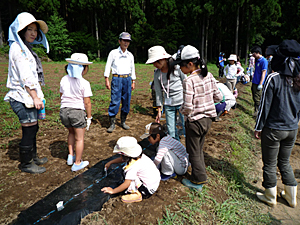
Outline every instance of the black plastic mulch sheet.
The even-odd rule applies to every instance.
[[[105,160],[101,161],[88,170],[67,182],[63,185],[55,190],[43,199],[39,201],[26,210],[21,212],[16,220],[12,224],[24,225],[29,224],[40,224],[53,225],[57,224],[62,225],[74,225],[79,224],[82,218],[91,213],[102,209],[102,205],[111,197],[115,197],[117,195],[112,195],[106,194],[101,191],[102,188],[108,186],[114,188],[120,185],[123,181],[123,169],[122,171],[123,164],[114,164],[108,169],[106,177],[104,170],[104,165],[109,161],[119,156],[116,155]],[[155,156],[156,146],[151,145],[146,138],[142,141],[138,143],[143,147],[143,152],[150,157]],[[59,201],[63,201],[64,207],[61,211],[57,210],[56,205]]]

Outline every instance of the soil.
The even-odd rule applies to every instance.
[[[67,131],[62,125],[49,125],[46,120],[39,122],[40,128],[37,138],[37,146],[40,157],[47,157],[49,162],[44,165],[47,170],[44,174],[34,175],[20,172],[18,168],[19,162],[18,146],[21,138],[21,129],[15,130],[13,136],[0,139],[1,151],[0,155],[1,163],[0,200],[2,206],[0,210],[0,224],[10,224],[16,219],[21,211],[25,210],[71,179],[87,170],[100,161],[113,155],[112,150],[118,138],[126,135],[135,137],[139,141],[145,129],[145,125],[154,121],[152,114],[152,104],[150,91],[132,96],[132,103],[136,103],[149,110],[147,113],[136,113],[132,108],[126,122],[132,129],[124,130],[119,126],[120,121],[118,117],[116,130],[110,134],[106,132],[109,123],[107,112],[101,113],[93,112],[93,122],[89,131],[85,133],[85,147],[82,159],[90,161],[89,167],[77,172],[71,172],[70,167],[65,163],[68,154],[67,145]],[[162,219],[167,207],[174,211],[177,207],[176,201],[180,198],[185,198],[189,190],[180,183],[181,177],[160,183],[159,189],[150,199],[146,199],[139,203],[129,204],[122,203],[119,196],[111,199],[103,205],[101,212],[91,214],[82,220],[82,224],[156,224],[158,218]],[[234,129],[224,130],[224,124],[230,124],[238,111],[243,109],[238,107],[222,118],[222,121],[214,123],[206,137],[204,147],[206,166],[213,166],[215,160],[221,161],[226,152],[230,150],[229,142],[232,138],[229,132],[234,132]],[[262,210],[269,213],[284,224],[299,224],[300,218],[300,204],[294,209],[288,207],[285,201],[279,197],[277,207],[271,208],[261,202]],[[291,157],[291,162],[297,181],[300,182],[300,137],[299,135]],[[217,201],[224,201],[228,198],[223,187],[213,185],[208,183],[208,189]],[[257,157],[257,167],[256,171],[261,180],[254,180],[252,185],[262,189],[261,185],[262,177],[262,166],[260,153]],[[60,79],[53,79],[47,84],[53,92],[58,91]],[[2,83],[7,77],[6,64],[0,64],[1,71],[0,75]],[[99,82],[99,72],[95,71],[87,78],[91,82]],[[50,76],[55,76],[53,64],[44,64],[44,71],[50,71]],[[248,93],[243,91],[244,85],[238,84],[239,98]],[[149,81],[140,84],[139,89],[149,89]],[[280,182],[280,177],[278,177],[278,190],[282,190],[283,186]],[[209,178],[214,179],[212,174],[208,173]],[[1,100],[5,93],[1,91]],[[96,222],[95,222],[95,218],[102,218]],[[183,135],[181,141],[185,144]],[[108,90],[98,90],[103,92]],[[47,110],[47,114],[52,112]]]

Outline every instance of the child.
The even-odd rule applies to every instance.
[[[206,65],[200,57],[199,51],[193,46],[188,45],[178,51],[175,63],[180,65],[182,72],[186,74],[191,74],[184,80],[183,84],[184,102],[180,110],[185,117],[186,141],[186,148],[189,155],[189,159],[192,169],[191,180],[183,179],[182,182],[185,186],[201,191],[203,184],[207,182],[207,178],[203,152],[203,146],[206,135],[212,123],[212,118],[217,116],[214,103],[222,101],[222,95],[216,85],[213,75],[207,71]]]
[[[152,123],[150,127],[148,138],[149,142],[153,145],[157,143],[159,144],[157,153],[154,162],[158,168],[160,164],[161,176],[161,180],[164,181],[176,176],[176,174],[181,175],[185,174],[189,165],[188,160],[188,155],[185,147],[181,143],[164,132],[161,123]]]
[[[65,60],[69,63],[67,67],[67,71],[68,75],[64,76],[61,80],[60,84],[61,106],[60,113],[60,117],[63,124],[69,131],[68,138],[68,145],[69,153],[67,161],[67,165],[72,165],[71,171],[76,171],[80,170],[86,167],[90,163],[87,161],[82,161],[82,155],[84,147],[84,138],[85,128],[89,130],[92,118],[91,111],[91,104],[90,97],[92,94],[90,83],[82,77],[88,72],[88,65],[93,63],[88,61],[88,57],[82,53],[75,53],[70,56],[72,57]],[[74,152],[74,147],[76,144],[76,158]]]
[[[120,157],[113,160],[109,162],[104,166],[107,170],[111,164],[120,163],[126,162],[126,165],[123,167],[125,176],[125,181],[119,186],[113,189],[110,187],[105,187],[100,190],[105,193],[114,194],[125,191],[131,194],[123,195],[121,199],[124,203],[140,202],[144,198],[150,198],[157,189],[159,185],[160,181],[160,174],[158,170],[153,162],[149,157],[142,153],[142,149],[134,137],[124,136],[126,137],[122,137],[118,140],[113,152],[120,154]]]
[[[239,77],[242,73],[243,75],[244,70],[242,67],[236,64],[237,58],[237,56],[233,54],[232,53],[228,59],[229,63],[229,64],[225,67],[224,72],[226,78],[226,84],[230,90],[231,91],[233,92],[234,89],[236,84],[237,78],[238,75]],[[227,73],[226,71],[227,69]],[[238,71],[239,69],[239,73]]]

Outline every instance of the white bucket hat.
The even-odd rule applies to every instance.
[[[131,157],[136,158],[134,157],[138,157],[142,152],[142,149],[140,145],[138,144],[136,139],[133,137],[126,136],[119,138],[115,147],[114,148],[113,153],[116,153]]]
[[[235,54],[231,54],[229,58],[226,60],[230,61],[229,60],[237,61],[237,56]]]
[[[73,53],[71,56],[71,58],[66,58],[65,60],[70,63],[74,64],[85,65],[89,65],[93,63],[94,62],[89,62],[88,59],[87,55],[83,53]]]
[[[31,14],[27,12],[23,12],[18,15],[19,25],[17,32],[18,32],[24,29],[25,27],[34,22],[37,22],[39,24],[40,28],[45,35],[48,31],[48,27],[46,23],[44,21],[40,20],[36,20],[34,16]]]
[[[169,55],[162,46],[155,46],[151,47],[148,51],[148,59],[146,63],[146,64],[150,64],[156,62],[157,60],[170,58],[171,57],[170,53]]]

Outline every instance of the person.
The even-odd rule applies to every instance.
[[[116,115],[118,114],[120,104],[122,101],[121,116],[121,127],[126,130],[131,129],[125,122],[130,109],[131,91],[135,89],[135,82],[136,78],[134,62],[134,56],[126,49],[130,46],[131,36],[128,32],[122,32],[119,36],[119,41],[120,46],[118,48],[111,51],[108,56],[104,74],[106,88],[111,91],[111,100],[108,111],[109,116],[110,120],[110,126],[107,130],[108,133],[112,133],[115,128],[116,119]],[[110,86],[109,78],[110,72],[112,69],[112,80]]]
[[[272,52],[274,52],[274,48],[278,47],[275,45],[270,45],[272,46],[268,46],[265,53],[266,53],[266,58],[268,62],[268,67],[266,75],[270,75],[269,74],[274,72],[271,67],[271,63],[273,56],[272,57]]]
[[[188,154],[192,169],[191,179],[183,179],[182,182],[185,186],[201,191],[203,184],[207,183],[207,179],[203,151],[203,146],[206,134],[211,126],[213,117],[216,117],[216,112],[214,103],[222,101],[222,95],[216,86],[215,79],[212,74],[207,71],[207,67],[204,61],[200,57],[199,51],[193,46],[188,45],[178,50],[175,63],[173,64],[179,64],[183,73],[190,74],[183,82],[184,103],[182,105],[180,110],[183,115],[184,113],[186,134],[186,149]]]
[[[90,163],[87,161],[82,161],[82,156],[84,148],[84,140],[85,126],[88,131],[91,124],[92,117],[91,110],[91,102],[90,98],[92,94],[90,83],[82,77],[88,73],[88,65],[93,63],[88,61],[88,57],[82,53],[73,53],[70,58],[65,59],[68,63],[67,68],[67,74],[61,79],[60,84],[61,107],[60,108],[60,118],[62,123],[68,130],[68,146],[69,154],[67,160],[67,165],[72,165],[71,170],[76,171],[80,170],[86,167]]]
[[[236,64],[237,58],[238,57],[234,54],[231,54],[229,58],[228,57],[229,64],[224,68],[224,72],[226,79],[226,84],[232,93],[235,88],[236,83],[237,79],[237,76],[241,76],[239,75],[243,74],[244,68],[239,65]],[[238,71],[239,69],[239,73]]]
[[[172,58],[165,50],[162,46],[152,46],[148,51],[148,59],[146,65],[151,63],[157,68],[154,73],[154,84],[156,95],[156,104],[158,111],[155,122],[160,123],[160,120],[162,112],[162,105],[163,105],[166,118],[166,122],[168,130],[169,135],[175,139],[180,140],[179,137],[176,124],[177,116],[177,111],[182,122],[184,120],[183,116],[179,111],[180,106],[183,102],[183,92],[182,83],[186,76],[180,69],[178,66],[171,66]],[[183,123],[183,130],[184,128],[184,121]],[[185,131],[182,132],[185,134]]]
[[[105,187],[100,190],[105,193],[114,194],[119,193],[124,191],[129,194],[121,196],[122,202],[126,203],[139,202],[152,196],[158,188],[160,183],[160,174],[158,170],[153,162],[149,157],[142,153],[142,149],[134,137],[125,136],[120,138],[119,138],[113,152],[114,153],[120,154],[120,157],[112,160],[105,164],[105,169],[108,170],[111,165],[117,163],[125,163],[125,166],[123,167],[125,176],[125,181],[120,185],[114,189],[110,187]]]
[[[219,78],[222,78],[224,74],[224,63],[226,60],[227,59],[223,57],[225,57],[225,53],[221,52],[220,51],[219,58]]]
[[[277,205],[277,183],[276,166],[279,168],[284,189],[280,194],[288,203],[292,207],[296,207],[297,203],[297,182],[294,176],[293,170],[290,164],[289,160],[298,132],[298,125],[300,113],[300,62],[297,58],[300,54],[300,46],[298,42],[294,40],[285,40],[273,51],[272,68],[275,72],[267,76],[262,93],[262,97],[260,103],[255,128],[254,135],[257,139],[261,138],[261,146],[263,166],[263,181],[262,185],[265,189],[264,193],[256,192],[257,198],[271,206]]]
[[[249,64],[250,76],[249,74],[250,78],[250,81],[252,81],[254,72],[255,60],[254,56],[252,56],[254,55],[250,53],[249,56],[250,56],[249,60]]]
[[[266,75],[266,72],[268,67],[268,63],[266,59],[262,56],[262,51],[260,47],[258,46],[254,46],[251,50],[252,56],[256,59],[255,64],[255,69],[252,81],[251,92],[252,90],[252,95],[254,103],[254,111],[253,116],[255,117],[257,116],[258,108],[260,102],[262,91],[263,86]]]
[[[9,62],[7,83],[6,86],[11,90],[5,95],[4,100],[10,103],[12,109],[17,116],[22,127],[22,138],[19,145],[20,163],[20,171],[35,174],[46,172],[46,167],[40,167],[38,166],[44,164],[48,161],[47,157],[40,159],[37,155],[36,136],[39,129],[38,120],[38,110],[45,107],[43,102],[44,96],[40,85],[45,85],[42,65],[40,60],[36,53],[32,49],[32,44],[43,44],[49,53],[49,46],[45,35],[48,31],[48,26],[43,20],[36,20],[32,14],[25,12],[19,14],[9,28],[9,37],[8,39],[10,47],[9,54]]]
[[[152,123],[150,126],[148,137],[149,142],[153,145],[158,144],[157,153],[154,159],[154,162],[157,167],[160,168],[161,174],[161,180],[164,181],[176,176],[185,174],[189,165],[189,157],[185,147],[180,142],[164,132],[162,125],[159,123]]]

